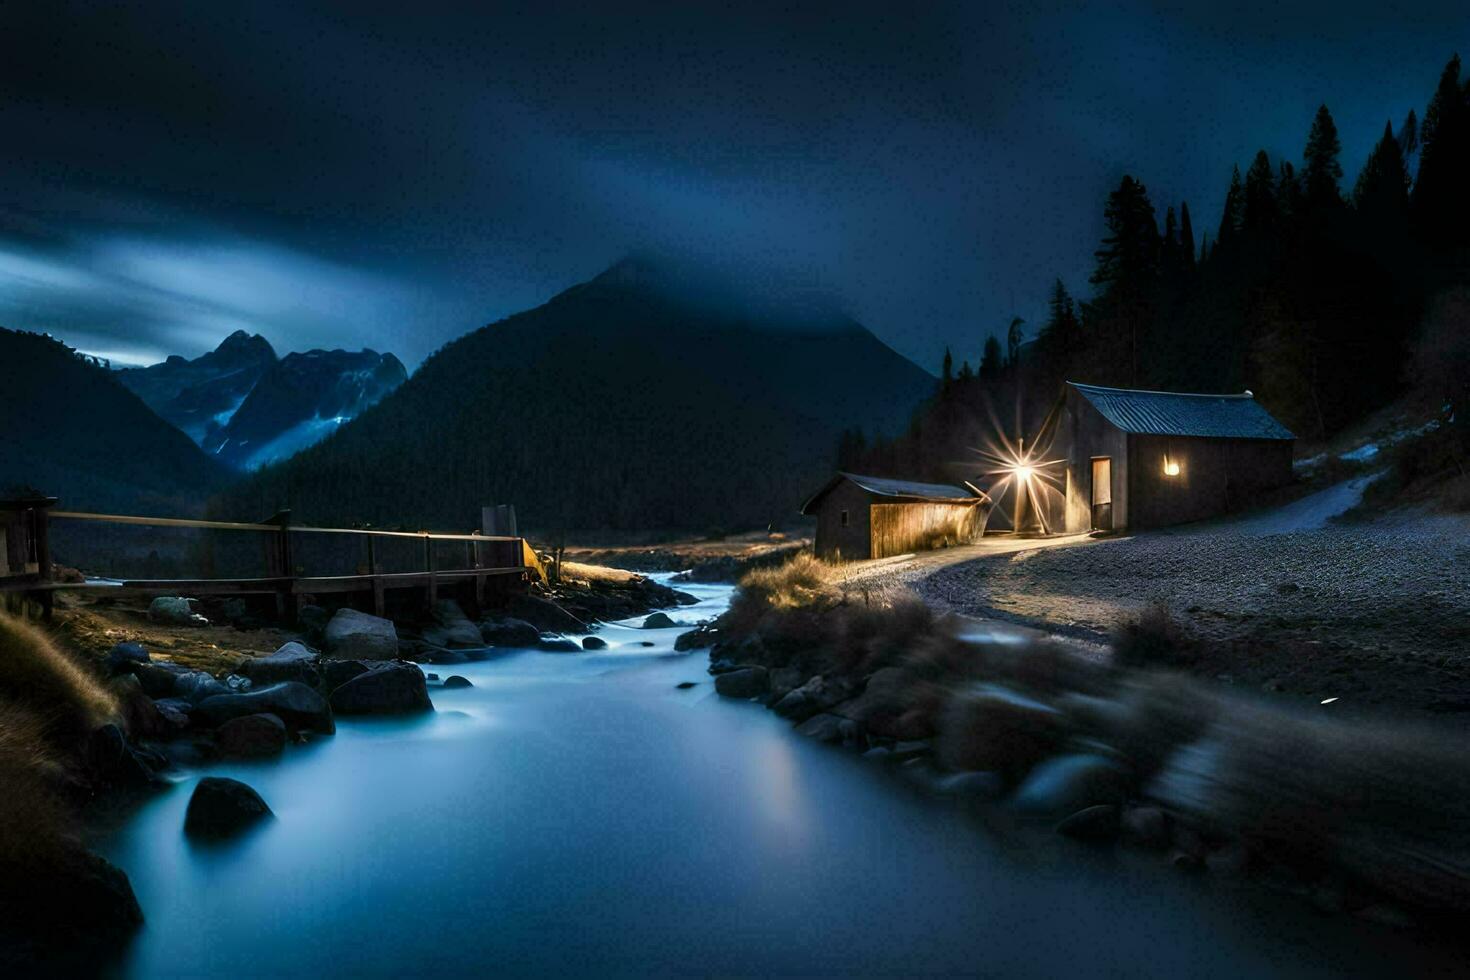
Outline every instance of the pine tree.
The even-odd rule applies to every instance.
[[[953,364],[952,355],[950,349],[946,346],[943,358],[940,382],[941,392],[947,392],[951,385],[953,380]]]
[[[1367,160],[1355,185],[1353,198],[1355,207],[1366,216],[1375,219],[1387,215],[1398,215],[1407,211],[1409,180],[1400,146],[1393,132],[1391,122],[1385,124],[1384,133]]]
[[[1025,321],[1019,317],[1013,316],[1007,331],[1007,368],[1014,370],[1019,364],[1023,334],[1022,327]]]
[[[1420,144],[1418,119],[1415,110],[1411,108],[1402,124],[1396,137],[1403,155],[1406,170],[1412,175]]]
[[[1137,384],[1139,369],[1139,338],[1147,334],[1152,322],[1154,293],[1158,282],[1160,241],[1154,210],[1143,184],[1126,175],[1107,200],[1104,216],[1108,233],[1096,255],[1097,265],[1090,281],[1102,289],[1093,304],[1099,326],[1098,337],[1110,349],[1103,355],[1108,364],[1102,369],[1114,378],[1126,378],[1129,384]]]
[[[1231,241],[1242,226],[1244,205],[1244,194],[1238,165],[1233,167],[1231,179],[1225,200],[1220,223],[1216,238],[1216,247]]]
[[[1001,375],[1004,366],[1001,346],[995,335],[989,335],[985,342],[979,369],[979,376],[982,380],[991,381],[997,380]]]
[[[1180,216],[1179,244],[1186,268],[1193,268],[1195,264],[1195,239],[1187,201],[1181,203]]]
[[[1339,160],[1341,146],[1336,127],[1326,104],[1317,109],[1303,155],[1303,187],[1306,205],[1310,212],[1323,213],[1341,205],[1342,201],[1339,185],[1343,172]]]
[[[1289,227],[1295,224],[1302,216],[1303,208],[1303,197],[1301,183],[1292,164],[1288,161],[1282,161],[1279,168],[1276,190],[1277,205],[1281,223]]]
[[[956,379],[961,382],[967,382],[974,379],[974,371],[966,358],[962,363]]]
[[[1470,111],[1460,81],[1460,60],[1456,54],[1445,67],[1419,130],[1419,165],[1412,200],[1415,217],[1425,237],[1433,246],[1446,247],[1466,240],[1470,211],[1470,130]]]
[[[1266,235],[1275,231],[1278,223],[1278,208],[1274,184],[1274,176],[1268,156],[1264,150],[1260,150],[1255,157],[1245,179],[1242,225],[1245,230],[1256,235]]]

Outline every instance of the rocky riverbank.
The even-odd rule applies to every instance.
[[[959,618],[937,614],[913,597],[845,598],[816,563],[747,579],[726,617],[680,638],[684,649],[708,647],[717,692],[728,697],[757,699],[793,723],[800,734],[857,751],[927,794],[949,798],[993,817],[1045,826],[1094,846],[1150,849],[1181,870],[1244,879],[1300,893],[1320,908],[1388,923],[1445,923],[1470,909],[1470,772],[1452,735],[1433,727],[1337,720],[1326,713],[1252,698],[1178,674],[1121,667],[1058,642],[993,634],[977,639]]]
[[[144,920],[125,873],[85,849],[83,832],[89,820],[119,821],[151,794],[167,791],[188,770],[217,760],[277,758],[295,745],[334,735],[338,717],[432,712],[431,691],[469,685],[463,676],[423,668],[494,657],[497,648],[539,648],[553,653],[605,647],[595,633],[600,623],[694,602],[694,597],[624,571],[583,568],[554,586],[532,586],[474,622],[454,600],[442,599],[417,616],[396,622],[344,607],[332,610],[307,602],[294,623],[274,625],[237,600],[200,602],[181,596],[63,598],[53,633],[7,618],[0,628],[0,774],[12,792],[11,814],[0,803],[0,964],[25,972],[57,968],[91,971],[121,948]],[[235,836],[271,818],[271,803],[237,780],[209,778],[198,782],[181,831],[198,840]],[[56,700],[75,702],[72,728],[60,742],[34,718],[60,713]],[[56,646],[62,636],[78,647],[79,657]],[[61,677],[49,686],[35,679]]]

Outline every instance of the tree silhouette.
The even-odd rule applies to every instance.
[[[1339,183],[1342,177],[1342,170],[1339,160],[1341,146],[1336,127],[1326,104],[1319,107],[1313,121],[1303,155],[1303,188],[1307,206],[1311,211],[1319,213],[1328,211],[1342,203]]]

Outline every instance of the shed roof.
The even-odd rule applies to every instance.
[[[925,501],[972,504],[988,499],[988,495],[967,483],[962,486],[926,483],[874,477],[844,472],[839,472],[802,505],[801,514],[809,514],[819,501],[844,480],[850,481],[868,493],[900,501]]]
[[[1067,382],[1113,425],[1125,433],[1190,437],[1290,440],[1295,436],[1257,403],[1249,391],[1239,394],[1197,394],[1108,388]]]

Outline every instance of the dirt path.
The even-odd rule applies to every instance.
[[[1103,640],[1123,621],[1156,604],[1163,604],[1200,647],[1194,667],[1196,672],[1229,682],[1318,699],[1459,715],[1470,725],[1470,517],[1407,513],[1368,523],[1329,523],[1334,510],[1350,508],[1362,492],[1356,480],[1278,509],[1233,520],[1109,539],[991,540],[975,546],[858,567],[848,573],[855,586],[911,589],[934,606],[963,614],[1029,624],[1083,639]]]

